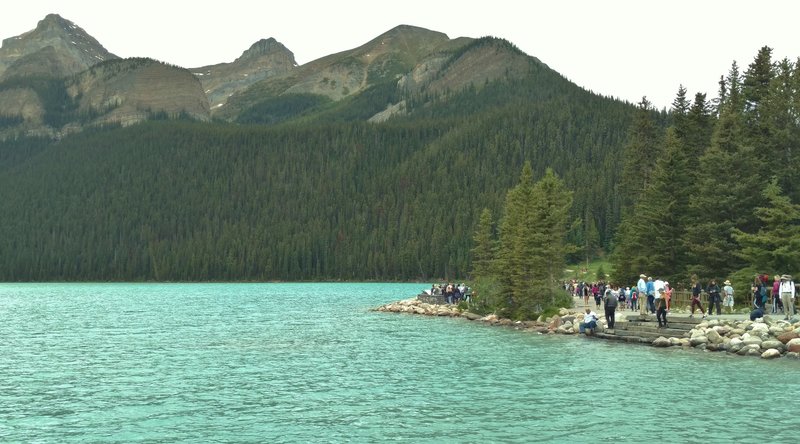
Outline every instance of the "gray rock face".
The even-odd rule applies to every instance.
[[[297,67],[294,54],[274,38],[258,40],[238,58],[230,63],[224,63],[189,69],[199,79],[208,98],[212,112],[225,105],[229,97],[245,90],[256,83],[269,78],[286,75]]]
[[[651,344],[655,347],[669,347],[672,345],[671,340],[662,336],[655,339]]]
[[[4,39],[0,52],[0,79],[35,74],[45,74],[55,77],[62,77],[80,72],[98,63],[119,58],[107,50],[95,39],[80,27],[56,14],[49,14],[39,22],[35,29],[21,35]],[[42,69],[51,70],[43,73]]]

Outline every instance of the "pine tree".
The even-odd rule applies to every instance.
[[[788,272],[797,272],[800,268],[800,206],[791,202],[788,196],[782,193],[776,177],[762,191],[766,205],[757,208],[755,212],[762,224],[758,231],[749,233],[739,230],[735,230],[733,236],[742,248],[735,253],[752,267],[758,270],[770,270],[777,273]]]
[[[644,96],[638,106],[636,114],[629,130],[627,142],[623,150],[623,167],[622,172],[623,176],[620,181],[620,186],[623,212],[632,207],[650,183],[656,160],[660,153],[659,130],[654,119],[651,103]]]
[[[533,192],[533,232],[536,243],[536,263],[534,267],[534,273],[535,305],[543,307],[555,304],[556,300],[555,290],[559,287],[559,281],[566,267],[565,258],[571,248],[566,242],[567,233],[569,228],[568,219],[573,200],[571,191],[567,189],[563,181],[549,167],[542,178],[535,184]]]
[[[700,159],[698,184],[689,204],[690,223],[687,228],[685,244],[689,257],[689,272],[704,276],[726,276],[732,271],[743,267],[742,261],[732,254],[736,246],[732,236],[732,229],[751,230],[755,223],[754,212],[759,196],[751,191],[762,187],[758,173],[758,162],[753,148],[745,145],[745,141],[742,114],[730,106],[725,106],[713,135],[711,146]]]
[[[631,282],[639,274],[643,272],[665,278],[672,282],[679,282],[685,279],[684,266],[686,262],[684,248],[680,241],[687,227],[686,211],[688,206],[688,190],[690,186],[685,172],[687,168],[688,160],[674,128],[669,128],[666,135],[664,155],[658,160],[651,183],[640,198],[631,214],[624,219],[617,237],[613,260],[616,265],[614,278],[619,282]]]
[[[472,260],[472,269],[471,278],[476,279],[492,275],[492,264],[495,258],[496,244],[493,232],[493,223],[491,211],[487,208],[484,208],[480,216],[476,230],[473,237]]]
[[[507,192],[505,211],[501,224],[496,272],[500,283],[511,300],[510,308],[517,317],[526,318],[554,304],[556,300],[556,291],[565,266],[565,258],[568,251],[566,236],[568,229],[567,219],[572,203],[572,195],[551,169],[547,169],[543,178],[534,184],[530,162],[525,162],[519,184]]]
[[[499,282],[510,297],[513,305],[512,310],[516,310],[522,307],[530,308],[533,298],[533,290],[531,284],[533,277],[533,267],[532,260],[535,256],[536,241],[531,222],[533,218],[532,209],[533,180],[530,162],[526,162],[523,167],[519,183],[507,193],[503,217],[499,231],[498,272]]]

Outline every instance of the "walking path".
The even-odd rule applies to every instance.
[[[708,319],[723,319],[737,321],[749,320],[749,311],[745,313],[737,313],[727,314],[723,308],[722,314],[718,315],[715,313],[708,317]],[[640,310],[633,311],[620,305],[615,313],[615,318],[616,322],[625,321],[628,315],[636,315],[640,313]],[[671,318],[677,318],[690,319],[690,313],[680,309],[675,309],[668,312],[667,317],[668,323]],[[596,313],[599,319],[604,319],[604,309],[602,303],[598,308],[595,304],[594,298],[590,297],[588,307]],[[583,312],[588,305],[584,305],[583,297],[573,297],[573,308],[579,312]],[[779,311],[778,313],[773,315],[768,304],[766,315],[776,319],[784,319],[784,314]],[[694,316],[695,319],[702,319],[702,314],[697,310]],[[704,309],[708,308],[704,303]]]

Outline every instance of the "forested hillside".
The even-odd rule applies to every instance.
[[[575,193],[571,217],[585,220],[570,238],[582,245],[586,226],[597,246],[609,242],[621,213],[615,171],[621,168],[621,155],[635,107],[585,92],[543,66],[538,73],[519,80],[500,81],[448,95],[447,100],[408,98],[409,103],[419,102],[418,112],[380,124],[365,123],[357,118],[336,118],[327,111],[274,125],[242,125],[171,121],[150,122],[125,128],[92,130],[57,141],[21,139],[0,144],[0,280],[193,280],[420,279],[465,277],[470,268],[471,238],[483,207],[497,212],[508,189],[516,183],[523,163],[530,160],[535,179],[551,167]],[[351,108],[338,108],[355,116],[361,104],[355,99]]]
[[[735,62],[720,80],[717,100],[708,100],[705,93],[697,93],[692,100],[681,87],[671,109],[671,123],[665,132],[653,119],[646,102],[639,105],[641,111],[634,120],[625,150],[625,176],[621,184],[627,202],[617,238],[614,258],[617,281],[634,283],[639,273],[663,277],[678,286],[688,284],[691,275],[697,275],[701,280],[730,278],[738,285],[739,297],[746,298],[755,273],[780,274],[800,272],[800,155],[800,61],[773,60],[771,48],[763,47],[743,72]]]

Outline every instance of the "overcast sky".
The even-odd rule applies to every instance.
[[[32,30],[47,13],[56,13],[82,27],[111,52],[121,57],[145,56],[188,68],[232,61],[258,39],[273,37],[286,46],[300,65],[329,54],[354,48],[398,25],[407,24],[442,32],[451,38],[492,36],[506,39],[528,54],[536,57],[578,85],[597,93],[637,103],[645,95],[657,108],[669,107],[681,83],[688,89],[691,98],[697,92],[706,92],[709,99],[716,96],[718,77],[726,73],[735,59],[743,72],[763,45],[773,48],[773,59],[800,58],[800,1],[784,0],[745,1],[741,0],[574,0],[536,1],[406,0],[390,2],[360,0],[292,1],[229,0],[214,2],[175,0],[139,0],[132,2],[98,2],[94,0],[26,0],[3,6],[0,16],[0,38],[8,38]]]

